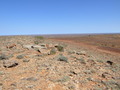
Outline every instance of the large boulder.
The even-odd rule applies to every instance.
[[[15,60],[4,60],[3,62],[3,66],[6,68],[10,68],[14,67],[18,65],[18,62]]]
[[[32,48],[36,50],[41,49],[47,49],[47,47],[43,45],[44,46],[40,45],[33,45]]]
[[[46,44],[42,44],[40,45],[36,45],[32,46],[34,50],[35,50],[43,54],[49,54],[50,52],[50,50],[48,50]]]
[[[31,50],[36,49],[34,50],[43,49],[47,49],[47,48],[46,44],[43,44],[39,45],[23,45],[23,48],[25,48],[29,50]]]
[[[41,49],[41,46],[39,45],[33,45],[32,48],[36,48]]]
[[[33,45],[23,45],[23,48],[30,50],[31,50]]]

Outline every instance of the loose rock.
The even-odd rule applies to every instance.
[[[14,67],[18,65],[18,62],[14,60],[4,60],[3,65],[5,68],[10,68]]]
[[[79,51],[81,52],[76,52],[77,55],[86,55],[86,51]]]

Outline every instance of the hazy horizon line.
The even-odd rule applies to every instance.
[[[9,35],[0,35],[1,36],[45,36],[58,35],[99,35],[106,34],[104,35],[113,34],[120,34],[120,33],[69,33],[65,34],[67,33],[63,34],[65,33],[61,34],[57,33],[59,34],[21,34],[17,35],[19,34]]]

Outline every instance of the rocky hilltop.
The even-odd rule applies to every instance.
[[[0,39],[0,90],[120,90],[120,55],[113,55],[105,52],[101,52],[95,49],[89,48],[84,47],[84,45],[76,45],[71,43],[67,43],[60,41],[48,39],[44,38],[40,36],[1,36]]]

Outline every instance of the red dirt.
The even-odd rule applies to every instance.
[[[67,40],[63,39],[59,39],[61,38],[57,39],[59,38],[54,39],[56,38],[50,40],[53,40],[60,41],[74,45],[81,46],[83,46],[85,48],[94,50],[98,50],[98,51],[107,53],[117,55],[115,54],[119,55],[120,53],[120,49],[108,47],[103,47],[95,45],[90,44],[83,42],[78,42],[71,40],[65,39]]]

